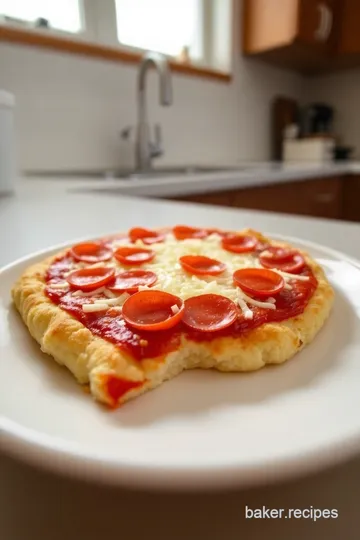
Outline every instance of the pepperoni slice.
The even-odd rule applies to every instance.
[[[290,273],[298,273],[302,270],[305,265],[305,260],[303,256],[295,251],[281,248],[274,247],[270,247],[260,254],[259,259],[261,264],[266,268],[275,268],[282,271]]]
[[[288,260],[290,260],[295,252],[292,250],[280,247],[273,246],[269,246],[263,249],[260,254],[259,258],[265,262],[273,263],[276,262],[282,262]]]
[[[115,271],[113,268],[100,267],[95,268],[85,268],[73,271],[66,278],[69,284],[73,287],[84,291],[88,291],[96,289],[100,287],[104,286],[114,279]]]
[[[117,274],[114,284],[107,287],[112,291],[117,292],[121,292],[134,293],[138,291],[139,286],[150,286],[154,284],[157,280],[157,276],[154,272],[138,269],[134,269]]]
[[[282,276],[272,270],[253,268],[243,268],[234,272],[233,276],[234,284],[240,287],[245,292],[249,293],[254,296],[261,297],[269,297],[277,294],[285,287],[285,282]]]
[[[155,252],[151,250],[143,248],[135,247],[128,247],[124,246],[118,248],[114,253],[114,257],[121,263],[125,265],[140,265],[150,261],[155,257]]]
[[[149,230],[144,228],[137,227],[130,229],[129,233],[129,237],[132,242],[135,242],[140,239],[145,244],[149,245],[154,243],[163,242],[165,238],[164,234],[154,231]]]
[[[247,235],[228,235],[222,239],[222,248],[230,252],[236,253],[240,253],[249,252],[254,250],[257,244],[257,240],[255,237]]]
[[[208,232],[206,230],[198,228],[191,227],[183,225],[176,225],[172,230],[172,231],[174,235],[177,240],[182,240],[192,238],[204,238],[208,236]]]
[[[99,243],[91,242],[75,244],[70,250],[70,253],[74,259],[81,262],[94,263],[110,260],[112,258],[113,254],[112,250],[108,247]]]
[[[236,320],[238,313],[236,305],[229,298],[216,294],[204,294],[186,299],[183,318],[183,322],[188,326],[193,329],[204,332],[213,332],[224,329],[232,324]]]
[[[192,274],[199,275],[217,275],[222,273],[226,268],[225,264],[217,260],[209,258],[205,256],[195,255],[188,255],[180,257],[180,263],[183,269],[188,272]]]
[[[162,291],[154,290],[150,291],[141,291],[136,293],[125,301],[122,310],[122,314],[126,322],[133,327],[141,330],[154,331],[165,330],[173,327],[180,322],[184,311],[184,302],[178,297]]]

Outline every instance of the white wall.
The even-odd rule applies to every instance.
[[[341,137],[344,144],[356,147],[354,157],[360,158],[360,69],[356,69],[325,76],[309,79],[306,85],[306,93],[304,97],[309,101],[314,101],[319,100],[327,102],[335,108],[334,127],[336,134]]]
[[[94,168],[129,164],[133,157],[133,148],[120,142],[118,132],[122,127],[136,123],[136,66],[59,53],[47,50],[0,43],[0,87],[14,92],[17,100],[16,121],[20,166],[25,169]],[[161,121],[166,155],[161,160],[161,164],[234,163],[244,160],[265,160],[270,158],[270,106],[274,95],[281,94],[296,98],[301,102],[321,100],[330,102],[336,109],[335,129],[344,139],[344,143],[356,146],[356,156],[360,158],[360,70],[308,79],[244,58],[237,53],[232,84],[173,74],[174,104],[168,108],[159,108],[155,73],[150,73],[148,97],[151,121]],[[239,34],[234,48],[239,51]],[[234,20],[240,20],[240,15],[235,13]]]
[[[16,119],[20,165],[25,169],[100,167],[120,165],[128,158],[128,148],[122,148],[117,134],[121,128],[136,121],[136,66],[127,65],[15,45],[0,43],[0,87],[14,92],[17,100]],[[149,74],[149,100],[151,121],[161,121],[163,129],[165,152],[162,164],[233,163],[242,160],[265,160],[270,158],[270,105],[274,96],[279,93],[301,99],[304,92],[304,80],[300,77],[256,62],[243,59],[237,53],[234,71],[234,78],[231,84],[173,74],[174,104],[169,109],[157,106],[157,89],[155,73]],[[241,20],[237,13],[233,20]],[[236,43],[236,52],[241,49]]]

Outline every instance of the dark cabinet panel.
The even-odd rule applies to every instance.
[[[191,202],[232,207],[252,209],[275,212],[321,217],[337,219],[342,217],[343,207],[342,178],[335,177],[281,183],[272,185],[224,191],[215,193],[192,195],[175,199]]]
[[[343,207],[344,219],[354,221],[360,222],[360,175],[358,176],[353,175],[346,178],[344,178],[343,187]]]
[[[328,179],[318,179],[303,181],[291,182],[239,191],[236,195],[235,200],[235,206],[284,213],[332,218],[341,218],[341,182],[339,178],[330,178]]]
[[[243,54],[287,68],[307,74],[323,73],[341,69],[355,67],[360,65],[360,34],[359,30],[360,12],[360,0],[244,0],[242,19],[242,50]]]
[[[342,0],[341,5],[341,13],[340,11],[341,18],[339,34],[339,54],[350,55],[357,55],[360,59],[360,33],[359,29],[360,19],[360,0]]]

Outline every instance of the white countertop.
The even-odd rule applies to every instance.
[[[167,495],[100,487],[54,476],[32,469],[5,456],[0,456],[0,538],[6,540],[93,540],[122,537],[137,539],[149,538],[179,540],[233,540],[241,538],[266,538],[270,540],[299,540],[317,538],[356,540],[359,535],[356,525],[359,521],[358,502],[360,498],[360,458],[335,468],[283,484],[229,493]],[[284,233],[328,245],[360,259],[360,224],[286,216],[254,211],[248,211],[136,198],[95,194],[73,194],[48,186],[46,191],[20,189],[17,196],[0,198],[0,266],[34,251],[77,238],[126,229],[138,223],[152,227],[184,222],[195,225],[230,228],[250,226],[272,233]],[[338,509],[340,518],[315,522],[308,519],[276,520],[244,520],[245,505],[251,508],[303,508]]]
[[[183,175],[165,175],[157,177],[124,179],[113,179],[111,175],[104,177],[95,176],[91,177],[81,176],[38,176],[24,177],[22,181],[22,188],[51,191],[64,189],[77,192],[90,191],[151,197],[168,197],[183,196],[192,194],[259,186],[313,178],[360,174],[360,162],[342,162],[325,165],[301,163],[288,164],[271,162],[260,162],[258,163],[244,163],[233,166],[239,169]]]

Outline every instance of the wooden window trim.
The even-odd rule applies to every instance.
[[[5,26],[0,26],[0,41],[50,49],[68,53],[94,57],[117,62],[138,64],[142,57],[140,53],[118,48],[101,45],[77,40],[73,40],[63,37]],[[232,81],[232,75],[218,71],[198,66],[182,64],[170,59],[170,64],[172,71],[187,75],[210,79],[228,83]]]

